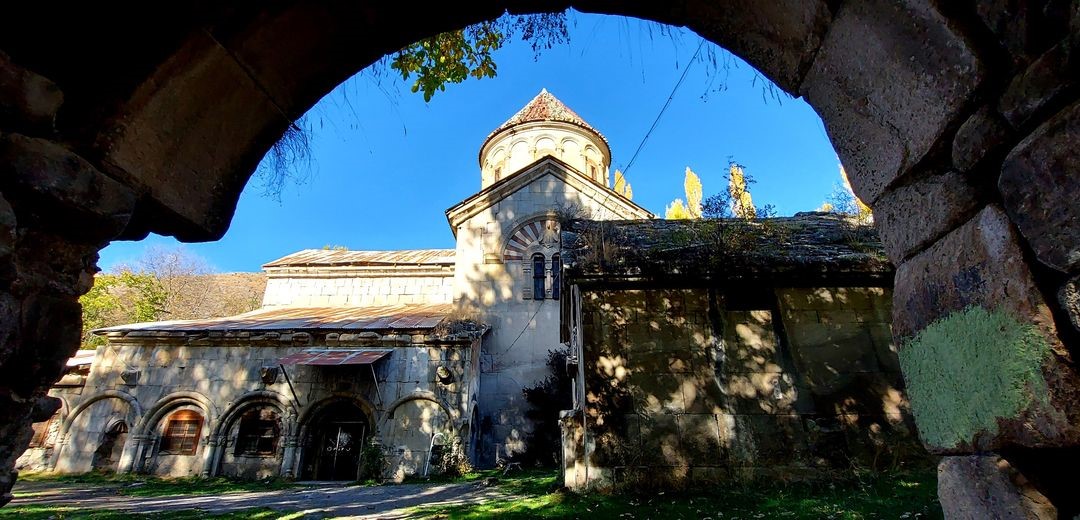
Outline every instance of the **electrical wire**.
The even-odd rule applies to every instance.
[[[670,105],[677,91],[683,83],[689,71],[692,67],[704,46],[706,40],[702,38],[693,56],[689,62],[673,88],[669,96],[632,156],[626,167],[621,170],[624,175],[628,172],[646,143],[651,134],[657,126],[661,118]]]

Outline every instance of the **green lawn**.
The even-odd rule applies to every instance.
[[[557,475],[553,473],[529,473],[499,480],[498,487],[518,497],[492,501],[482,504],[419,508],[414,511],[418,518],[436,519],[527,518],[661,518],[665,520],[686,519],[747,519],[770,518],[812,519],[943,518],[936,496],[936,474],[931,470],[917,472],[868,476],[846,482],[833,484],[743,487],[737,486],[714,490],[682,493],[620,494],[616,495],[599,493],[577,494],[560,491]]]
[[[19,481],[34,482],[51,482],[81,484],[91,484],[97,486],[113,488],[120,494],[129,496],[152,497],[171,495],[203,495],[247,491],[266,491],[282,489],[296,486],[289,481],[278,479],[255,481],[236,480],[224,478],[204,478],[200,477],[178,478],[159,478],[133,474],[113,474],[91,473],[75,475],[61,475],[45,473],[24,473],[19,476]]]
[[[247,509],[233,513],[221,514],[214,514],[198,510],[187,510],[150,514],[136,514],[124,512],[96,511],[81,510],[73,507],[51,506],[17,506],[9,505],[0,509],[0,519],[5,520],[125,520],[129,519],[150,520],[292,520],[300,517],[300,514],[290,514],[266,508]]]

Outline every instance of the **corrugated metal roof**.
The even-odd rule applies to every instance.
[[[405,304],[389,306],[373,307],[292,307],[261,309],[236,316],[201,320],[180,320],[129,324],[94,330],[96,334],[137,331],[184,332],[258,330],[299,330],[318,329],[341,330],[412,330],[433,328],[452,312],[453,304]]]
[[[346,365],[361,365],[372,364],[392,352],[388,349],[346,349],[309,349],[286,356],[278,360],[278,364],[287,365],[325,366]]]
[[[359,251],[337,250],[305,249],[286,256],[263,265],[263,268],[276,267],[307,266],[350,266],[425,265],[434,265],[453,264],[456,252],[454,249],[430,249],[387,251]]]
[[[67,360],[66,365],[68,367],[72,367],[91,364],[96,354],[96,350],[78,350],[76,354]]]

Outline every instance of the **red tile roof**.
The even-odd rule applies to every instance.
[[[488,135],[488,139],[501,131],[513,126],[529,122],[554,121],[569,123],[586,129],[595,133],[603,139],[602,135],[587,123],[576,113],[549,92],[545,88],[518,112]]]

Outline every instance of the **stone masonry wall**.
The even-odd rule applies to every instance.
[[[279,359],[309,346],[300,343],[277,345],[236,344],[192,346],[166,342],[129,340],[120,345],[101,346],[80,399],[71,401],[73,409],[57,448],[56,471],[77,474],[88,470],[105,431],[115,420],[124,420],[131,431],[118,469],[172,476],[217,474],[248,477],[295,476],[303,460],[301,431],[310,413],[329,400],[345,396],[356,400],[367,412],[391,463],[387,475],[399,478],[419,472],[428,456],[429,436],[437,430],[458,437],[466,448],[469,442],[471,405],[476,396],[475,360],[480,345],[449,346],[399,345],[375,367],[377,386],[367,365],[331,367],[286,366],[288,378],[279,373],[270,381],[264,378],[265,367],[275,368]],[[239,411],[256,404],[277,409],[284,424],[276,455],[268,458],[236,457],[233,453]],[[180,409],[193,409],[205,418],[196,454],[188,456],[159,454],[156,447],[167,414]],[[408,416],[412,431],[424,438],[402,435],[396,425],[407,411],[425,411],[425,416]],[[435,373],[443,365],[453,374],[451,380],[441,381]],[[423,401],[431,406],[406,405],[412,400]],[[295,453],[285,455],[290,446],[299,448]]]
[[[1039,461],[1079,447],[1080,382],[1074,357],[1080,344],[1077,249],[1080,239],[1077,193],[1077,49],[1080,45],[1080,4],[1072,0],[941,2],[915,0],[732,2],[618,3],[583,0],[573,5],[581,10],[634,16],[689,28],[747,60],[786,91],[806,98],[820,115],[858,195],[874,208],[878,228],[898,268],[893,321],[897,339],[908,340],[929,325],[975,305],[1036,327],[1050,352],[1036,368],[1051,399],[1002,418],[1013,427],[978,435],[981,446],[996,449],[1067,518],[1080,513],[1076,474],[1058,474],[1058,465]],[[373,60],[420,38],[496,16],[511,3],[436,6],[423,21],[409,16],[412,6],[398,2],[352,3],[284,2],[267,17],[261,5],[222,10],[182,4],[150,30],[129,25],[129,5],[85,6],[16,2],[0,19],[0,325],[0,503],[9,499],[13,463],[29,442],[31,420],[48,417],[58,404],[44,395],[79,342],[78,296],[89,289],[98,250],[114,238],[137,239],[152,231],[191,240],[212,240],[224,234],[246,180],[271,144],[326,92]],[[950,484],[946,513],[960,515],[987,505],[976,484],[992,477],[998,454],[984,460],[946,460],[940,468]],[[563,9],[567,4],[538,2],[529,9]],[[962,394],[955,401],[958,414],[971,410]],[[936,445],[946,451],[975,449]]]
[[[453,303],[454,293],[452,272],[446,276],[354,277],[272,277],[268,279],[263,301],[264,307],[288,306],[309,307],[355,305],[372,306],[403,304],[428,304]]]
[[[524,440],[531,427],[525,417],[528,406],[522,395],[522,389],[533,385],[548,375],[546,362],[549,351],[560,348],[559,331],[560,308],[558,301],[547,299],[537,301],[524,296],[532,283],[532,275],[526,275],[521,261],[502,261],[502,255],[506,242],[519,226],[536,218],[557,219],[556,208],[573,205],[604,219],[629,217],[614,212],[603,205],[606,198],[602,186],[590,184],[570,185],[551,175],[544,175],[463,223],[457,232],[456,271],[457,303],[481,314],[480,320],[492,326],[490,337],[485,341],[482,362],[480,409],[483,415],[481,464],[491,465],[524,449]]]
[[[854,463],[868,467],[911,461],[921,456],[900,378],[888,324],[889,290],[878,288],[835,287],[806,289],[762,289],[757,303],[726,301],[723,294],[703,289],[669,289],[585,291],[582,302],[587,430],[590,439],[590,480],[633,483],[637,478],[676,486],[761,478],[821,477]],[[585,485],[583,450],[575,446],[579,458],[566,476],[567,486]]]

